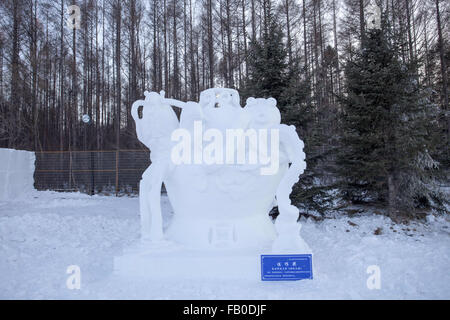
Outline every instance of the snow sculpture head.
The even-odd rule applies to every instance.
[[[177,117],[170,105],[164,101],[164,90],[159,93],[146,91],[144,94],[145,96],[145,100],[139,100],[134,103],[132,107],[131,113],[136,125],[136,131],[138,139],[151,150],[158,149],[164,146],[164,142],[169,143],[171,132],[179,126]]]
[[[241,128],[245,127],[245,123],[243,111],[239,103],[240,101],[239,93],[235,89],[217,88],[212,88],[201,92],[199,103],[203,110],[205,125],[212,128],[216,128],[220,130],[224,130],[234,128]]]
[[[293,186],[305,168],[303,145],[296,132],[294,127],[280,124],[281,117],[274,98],[249,98],[244,109],[240,105],[239,93],[235,89],[213,88],[201,92],[199,102],[185,102],[164,98],[164,93],[145,92],[146,99],[135,102],[132,108],[132,115],[135,120],[138,138],[151,149],[152,163],[143,175],[140,187],[142,238],[152,240],[168,239],[197,247],[253,247],[270,246],[275,239],[280,239],[281,234],[277,235],[275,227],[292,238],[291,243],[298,237],[298,210],[290,204],[289,195]],[[170,138],[175,129],[182,128],[186,134],[195,137],[195,124],[200,122],[205,129],[214,129],[216,134],[231,131],[228,129],[237,129],[244,133],[266,130],[277,133],[276,145],[270,147],[279,149],[280,159],[277,163],[277,170],[269,175],[261,175],[262,164],[248,165],[224,163],[212,166],[205,163],[185,164],[172,164],[169,150],[173,144]],[[163,232],[159,198],[161,186],[164,182],[174,215],[167,230]],[[283,229],[278,222],[275,226],[267,213],[278,203],[280,214],[285,216],[284,222],[293,226]],[[179,123],[171,106],[175,106],[182,109]],[[142,117],[137,114],[139,106],[143,106]]]
[[[239,94],[237,90],[224,88],[212,88],[205,90],[200,93],[200,98],[199,103],[205,108],[229,107],[240,108],[239,101]]]
[[[281,120],[281,115],[279,110],[276,106],[276,100],[273,98],[263,99],[265,98],[255,98],[251,97],[247,99],[245,109],[243,109],[247,112],[249,119],[249,127],[256,129],[273,127],[280,124]]]

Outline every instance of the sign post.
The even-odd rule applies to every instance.
[[[312,260],[312,254],[295,254],[291,255],[261,255],[261,281],[292,281],[306,279],[313,279]]]

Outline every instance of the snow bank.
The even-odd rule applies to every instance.
[[[386,217],[372,214],[363,214],[351,217],[343,216],[318,222],[308,219],[302,221],[302,235],[314,252],[314,280],[272,283],[251,279],[241,279],[237,281],[214,279],[199,280],[180,275],[171,279],[147,280],[118,277],[113,274],[113,259],[137,240],[140,228],[139,201],[137,197],[122,197],[90,196],[79,193],[61,193],[50,191],[36,191],[31,197],[12,202],[0,201],[0,299],[270,299],[450,299],[450,216],[435,216],[432,222],[412,222],[408,225],[396,224]],[[65,284],[69,276],[66,272],[69,265],[79,265],[81,272],[81,290],[69,290]],[[381,288],[372,290],[367,287],[368,274],[367,268],[374,265],[380,266]],[[165,227],[170,222],[173,212],[167,197],[162,196],[161,203]],[[187,251],[184,256],[179,255],[175,257],[189,258]]]
[[[7,200],[16,198],[33,190],[34,190],[34,178],[33,178],[35,166],[35,156],[34,152],[19,150],[0,148],[0,200]]]

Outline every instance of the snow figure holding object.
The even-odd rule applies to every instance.
[[[244,109],[239,105],[239,93],[233,89],[212,88],[201,92],[199,102],[185,102],[164,98],[164,93],[146,93],[146,99],[135,102],[132,108],[132,114],[136,124],[138,138],[150,149],[152,164],[144,173],[140,186],[140,203],[142,239],[155,241],[165,239],[190,247],[201,248],[269,248],[273,246],[273,251],[310,251],[299,235],[298,209],[291,205],[289,198],[293,186],[306,166],[303,150],[303,142],[299,139],[294,127],[281,124],[281,118],[275,99],[249,98]],[[201,129],[205,129],[205,138],[211,133],[228,135],[230,130],[239,130],[247,132],[270,132],[270,146],[267,153],[269,161],[276,161],[275,172],[268,174],[260,173],[266,169],[262,163],[252,164],[221,163],[212,165],[201,163],[186,163],[175,165],[171,160],[171,150],[174,145],[170,135],[177,129],[183,129],[194,137],[199,123]],[[160,191],[163,181],[173,209],[174,214],[167,230],[163,232],[160,203]],[[277,201],[280,214],[274,226],[268,214]],[[203,147],[194,143],[193,153],[202,156]],[[180,107],[182,110],[179,122],[171,106]],[[143,117],[139,118],[138,109],[143,105]],[[251,150],[247,148],[245,154],[247,160]]]
[[[278,205],[279,214],[275,224],[277,229],[278,237],[273,243],[272,250],[279,253],[283,252],[290,253],[297,250],[301,252],[311,252],[311,250],[299,235],[301,225],[296,223],[299,215],[299,210],[291,204],[289,196],[292,191],[292,187],[296,183],[306,167],[305,159],[305,155],[303,151],[304,146],[303,142],[299,139],[294,126],[288,126],[281,123],[281,115],[276,105],[276,101],[274,98],[262,99],[249,98],[245,107],[250,116],[250,122],[249,126],[253,128],[275,128],[279,129],[280,135],[280,162],[289,162],[291,165],[282,179],[276,191],[276,199],[273,203]]]
[[[139,100],[133,103],[131,113],[136,124],[136,130],[138,139],[152,151],[150,156],[152,163],[143,173],[139,188],[140,211],[141,223],[141,237],[143,241],[158,241],[163,239],[162,216],[160,202],[160,198],[162,183],[169,170],[171,164],[170,157],[171,143],[170,138],[171,132],[178,127],[178,120],[175,113],[172,108],[164,103],[164,90],[160,94],[153,92],[145,92],[145,100]],[[142,117],[139,117],[138,109],[142,106]]]

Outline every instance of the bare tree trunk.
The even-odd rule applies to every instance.
[[[69,127],[68,131],[69,135],[69,149],[70,151],[72,146],[76,146],[76,137],[77,139],[76,131],[77,127],[76,125],[76,121],[78,110],[78,95],[77,72],[77,57],[76,34],[76,30],[77,29],[73,28],[72,37],[73,54],[72,69],[72,106],[71,110],[69,114]]]
[[[220,29],[221,43],[223,60],[224,64],[223,69],[222,69],[226,87],[229,87],[229,78],[228,73],[229,69],[228,64],[228,55],[225,42],[225,37],[226,31],[224,26],[223,9],[222,2],[220,2],[219,13]]]
[[[152,89],[153,91],[157,91],[161,88],[158,87],[158,74],[157,69],[158,71],[157,61],[158,57],[157,50],[157,28],[158,24],[157,15],[157,0],[153,0],[153,4],[152,8],[153,14],[153,54],[152,61],[153,65],[152,72]]]
[[[37,13],[36,15],[37,7],[37,3],[35,2],[33,7],[33,1],[30,4],[30,19],[31,17],[30,26],[30,32],[29,30],[30,38],[30,62],[32,71],[31,84],[31,106],[32,110],[33,124],[32,128],[34,139],[34,150],[37,151],[38,145],[38,141],[39,133],[37,123],[38,117],[37,96],[37,74],[38,70],[37,53],[37,30],[36,23]]]
[[[229,0],[225,0],[226,2],[226,9],[225,7],[226,15],[226,23],[225,23],[227,39],[227,53],[228,57],[227,61],[228,71],[228,84],[230,88],[234,88],[234,77],[233,72],[234,74],[233,57],[232,37],[231,20],[232,18],[230,12],[230,5]]]
[[[405,0],[406,6],[407,26],[408,36],[409,56],[410,61],[414,61],[413,40],[411,32],[411,12],[409,2],[409,0]]]
[[[188,73],[187,68],[188,70],[187,52],[188,48],[187,41],[188,30],[187,25],[187,0],[183,0],[183,9],[184,7],[183,14],[183,26],[184,46],[183,56],[184,72],[184,99],[187,100],[188,92],[187,86],[188,80]]]
[[[4,93],[3,88],[4,84],[3,83],[3,67],[4,61],[3,63],[4,55],[4,51],[3,53],[4,44],[3,39],[4,38],[0,37],[0,97],[4,97]]]
[[[284,6],[286,18],[286,29],[287,35],[286,33],[287,38],[288,58],[289,65],[291,68],[292,64],[292,43],[291,32],[290,13],[290,0],[285,0]]]
[[[236,62],[237,60],[238,76],[238,87],[242,82],[242,75],[241,54],[241,50],[240,37],[241,37],[240,33],[240,29],[238,24],[236,24],[236,32],[237,38],[236,45],[237,53],[237,57]]]
[[[100,131],[99,133],[100,125],[100,96],[101,80],[100,76],[99,63],[98,58],[99,60],[99,50],[98,45],[99,47],[98,32],[98,4],[96,1],[95,6],[95,80],[96,78],[95,87],[95,129],[96,145],[96,149],[99,150],[100,148]]]
[[[64,83],[65,76],[64,67],[65,63],[64,42],[64,0],[61,0],[60,15],[60,61],[59,59],[60,64],[59,67],[60,71],[59,78],[60,82],[59,87],[60,92],[59,117],[59,149],[62,151],[64,147],[64,135],[63,137],[64,129],[64,124],[65,104],[65,98],[64,94],[65,90]]]
[[[318,43],[319,41],[318,28],[316,19],[317,15],[316,4],[317,6],[317,0],[314,0],[313,5],[313,25],[314,41],[312,45],[313,45],[314,51],[313,49],[314,55],[314,73],[313,71],[314,81],[315,93],[317,105],[316,107],[320,108],[322,106],[321,91],[321,83],[319,75],[320,71],[319,60]]]
[[[120,135],[121,113],[121,93],[122,89],[121,76],[121,15],[122,11],[121,4],[121,0],[117,0],[116,5],[115,20],[116,18],[116,117],[115,121],[116,129],[115,127],[116,133],[116,148],[120,150]]]
[[[179,98],[180,96],[180,86],[179,71],[178,50],[178,44],[177,23],[176,1],[177,0],[173,0],[173,18],[173,42],[174,58],[173,65],[174,63],[173,70],[173,85],[172,90],[173,88],[172,94],[174,98]]]
[[[316,0],[318,5],[318,22],[319,34],[318,32],[319,38],[320,57],[318,72],[319,70],[319,82],[320,98],[322,102],[328,102],[328,92],[325,91],[327,91],[328,83],[326,75],[326,70],[324,70],[324,44],[322,28],[322,12],[321,14],[322,1],[320,0]],[[329,104],[327,103],[327,107]]]
[[[20,114],[22,109],[19,98],[20,77],[19,74],[19,54],[20,49],[19,38],[20,10],[18,1],[13,1],[13,15],[12,46],[11,69],[10,95],[11,99],[11,105],[9,109],[10,110],[11,118],[7,120],[16,123],[16,126],[12,126],[11,129],[10,136],[8,140],[8,148],[14,148],[16,145],[17,134],[20,130],[21,123],[21,119]],[[17,116],[11,111],[15,109],[17,110]]]
[[[389,173],[387,178],[388,190],[388,206],[389,216],[393,219],[397,218],[397,190],[395,181],[395,177],[393,173]]]
[[[82,89],[82,105],[83,111],[82,109],[83,114],[88,114],[88,94],[89,76],[88,72],[89,68],[88,49],[88,29],[89,15],[87,7],[87,0],[83,0],[83,7],[82,16],[83,14],[82,24],[83,54],[81,60],[83,63]],[[86,150],[87,146],[87,124],[82,125],[83,137],[83,150]]]
[[[251,0],[251,15],[252,33],[252,39],[253,41],[256,40],[256,19],[255,4],[255,0]]]
[[[248,77],[248,67],[247,58],[248,54],[247,43],[246,21],[246,17],[245,13],[246,9],[246,0],[242,0],[242,27],[243,37],[244,53],[245,73],[246,77]]]
[[[106,51],[105,44],[105,0],[103,0],[102,7],[102,58],[101,67],[102,71],[101,80],[101,92],[102,96],[101,101],[102,117],[101,124],[102,130],[100,134],[101,147],[102,146],[104,146],[104,143],[103,128],[106,123],[106,117],[107,113],[106,108],[107,104],[105,103],[110,101],[106,95],[105,84],[105,49]],[[108,68],[109,70],[109,65]]]
[[[333,0],[333,26],[334,44],[334,48],[336,52],[336,67],[338,92],[339,96],[341,93],[340,70],[339,54],[338,45],[337,28],[336,9],[336,0]]]
[[[360,30],[360,34],[361,42],[363,42],[365,37],[365,27],[364,8],[364,0],[359,0],[359,14]]]
[[[214,51],[213,34],[212,13],[212,0],[208,0],[208,46],[209,68],[209,87],[212,88],[214,87]]]
[[[137,71],[139,64],[137,52],[138,52],[137,37],[137,33],[139,21],[139,14],[136,7],[136,0],[130,0],[129,6],[130,18],[129,24],[130,26],[129,35],[129,93],[128,102],[126,110],[126,127],[128,132],[132,131],[133,126],[133,122],[131,118],[130,108],[132,103],[137,99],[138,86]]]
[[[428,86],[431,87],[431,74],[429,56],[429,51],[428,36],[428,32],[427,28],[428,24],[428,18],[426,10],[424,13],[424,33],[423,31],[424,37],[424,46],[425,50],[424,54],[425,58],[425,75],[426,81]]]
[[[441,70],[442,82],[442,86],[443,108],[444,110],[448,111],[449,102],[448,97],[448,89],[447,70],[445,57],[444,52],[444,42],[442,32],[440,13],[439,0],[435,0],[436,6],[436,15],[438,34],[438,42],[440,58]],[[450,141],[450,118],[447,116],[448,122],[447,129],[449,136]]]
[[[164,0],[163,11],[164,9],[163,19],[163,23],[164,43],[164,90],[168,91],[169,89],[169,84],[168,57],[168,53],[167,32],[167,13],[166,0]]]
[[[307,41],[307,33],[306,14],[306,0],[303,0],[303,24],[303,35],[304,55],[304,61],[305,59],[304,67],[306,74],[307,78],[308,76],[308,60]]]
[[[191,74],[190,78],[191,94],[190,92],[191,99],[195,99],[197,98],[198,86],[197,80],[198,80],[196,72],[196,65],[194,48],[193,29],[192,3],[192,0],[189,0],[189,19],[190,31],[189,29],[190,37],[189,35],[190,43],[190,69],[191,67],[190,74]]]

